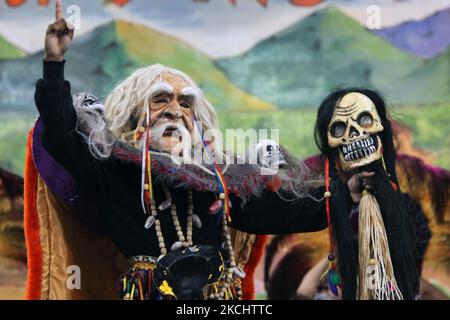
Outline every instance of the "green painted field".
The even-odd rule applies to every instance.
[[[221,128],[278,128],[280,131],[280,142],[296,155],[302,157],[314,154],[318,152],[313,139],[313,133],[316,114],[315,110],[308,109],[297,111],[278,111],[259,113],[246,113],[220,114],[220,118]],[[450,104],[422,107],[405,107],[396,109],[392,114],[395,119],[411,128],[413,134],[414,146],[434,156],[435,158],[434,164],[450,170]]]
[[[247,129],[251,128],[260,129],[279,129],[280,141],[284,145],[296,155],[300,157],[304,157],[317,153],[317,149],[314,144],[313,133],[316,111],[311,109],[296,111],[285,111],[287,110],[243,113],[235,112],[219,112],[221,129]],[[424,107],[411,107],[397,109],[394,117],[410,127],[413,131],[415,147],[420,148],[436,157],[435,164],[450,170],[450,104]],[[26,138],[28,130],[34,122],[34,118],[30,116],[2,115],[0,117],[0,166],[22,175]],[[237,151],[242,152],[245,146],[238,146]]]
[[[23,57],[25,54],[18,48],[13,45],[5,39],[4,38],[0,36],[0,59],[10,59]]]
[[[0,114],[0,166],[4,169],[12,171],[18,174],[23,175],[24,162],[25,156],[27,136],[29,130],[32,126],[34,122],[34,117],[30,116],[21,116]]]
[[[429,152],[436,156],[436,161],[433,163],[450,170],[450,104],[443,104],[425,108],[421,107],[416,107],[404,108],[399,110],[399,119],[410,128],[413,130],[415,146]]]

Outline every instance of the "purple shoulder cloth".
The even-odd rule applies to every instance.
[[[76,197],[75,186],[73,179],[69,174],[44,148],[42,142],[42,136],[44,129],[44,125],[42,120],[38,118],[35,124],[32,140],[32,154],[35,165],[40,176],[53,193],[65,203],[70,206],[74,206]]]

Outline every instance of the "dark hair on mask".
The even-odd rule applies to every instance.
[[[395,170],[396,160],[396,153],[391,125],[388,119],[386,104],[380,94],[372,90],[357,88],[348,88],[335,91],[325,98],[318,109],[315,130],[315,138],[316,144],[321,151],[323,157],[328,158],[330,162],[330,189],[332,196],[330,200],[331,220],[333,227],[333,238],[337,245],[338,267],[342,279],[343,299],[355,299],[357,288],[358,260],[358,245],[353,233],[349,213],[352,205],[353,205],[347,185],[338,176],[337,162],[338,150],[330,147],[328,143],[328,127],[330,123],[336,106],[342,97],[351,92],[361,93],[369,98],[375,105],[384,129],[379,135],[383,146],[383,155],[386,167],[386,172],[381,160],[376,161],[369,165],[367,169],[375,172],[375,188],[373,195],[378,199],[386,230],[395,276],[399,287],[405,299],[414,299],[418,293],[419,279],[415,256],[415,248],[413,240],[412,226],[407,213],[405,204],[401,195]],[[398,187],[396,191],[393,186],[392,182]]]

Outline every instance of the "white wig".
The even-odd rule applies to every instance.
[[[142,125],[152,97],[163,89],[164,84],[162,78],[164,73],[169,73],[178,76],[188,83],[189,89],[189,94],[194,93],[195,100],[193,111],[196,119],[202,123],[203,130],[212,129],[218,129],[218,122],[216,113],[211,104],[207,101],[202,92],[192,80],[191,78],[184,73],[176,69],[170,68],[160,64],[155,64],[137,70],[126,79],[115,87],[106,99],[104,115],[109,124],[109,128],[113,135],[122,141],[127,143],[131,142],[134,133]]]

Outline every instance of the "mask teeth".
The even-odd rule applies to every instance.
[[[361,159],[369,156],[376,152],[377,148],[376,143],[376,139],[373,137],[368,137],[368,138],[352,142],[346,145],[342,146],[341,150],[342,150],[345,161],[353,161]]]

